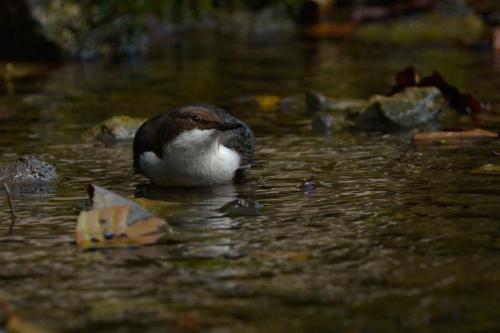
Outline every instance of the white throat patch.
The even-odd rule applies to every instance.
[[[237,152],[219,143],[220,132],[217,132],[213,129],[207,130],[193,129],[184,132],[163,147],[163,155],[161,160],[152,152],[146,152],[141,155],[140,160],[140,166],[146,176],[150,178],[152,182],[158,185],[169,186],[204,186],[228,183],[233,179],[235,172],[239,167],[240,163],[240,157]]]

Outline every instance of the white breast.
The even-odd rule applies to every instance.
[[[141,155],[140,160],[140,166],[146,176],[155,184],[165,186],[205,186],[229,183],[233,179],[234,175],[240,164],[240,155],[235,151],[230,149],[219,143],[219,133],[214,130],[204,130],[194,129],[180,134],[177,138],[163,147],[163,155],[161,160],[154,152],[146,152]]]

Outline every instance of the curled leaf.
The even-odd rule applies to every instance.
[[[76,242],[78,247],[82,249],[90,249],[116,247],[138,246],[158,243],[165,240],[169,230],[166,221],[154,216],[142,207],[131,201],[115,193],[94,185],[89,185],[89,195],[92,202],[92,206],[90,210],[81,212],[78,218],[76,230]]]
[[[436,71],[434,71],[432,75],[424,78],[420,81],[418,85],[422,87],[435,87],[439,89],[442,93],[446,100],[449,106],[461,114],[476,114],[480,113],[482,108],[481,104],[478,99],[473,96],[469,94],[464,94],[459,91],[459,89],[445,81],[441,74]]]
[[[414,66],[410,66],[396,74],[396,84],[391,90],[389,94],[391,96],[402,91],[403,90],[408,87],[414,87],[418,85],[419,80],[419,76]]]

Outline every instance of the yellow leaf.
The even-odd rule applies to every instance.
[[[262,109],[271,109],[276,108],[279,104],[281,100],[281,98],[277,96],[269,95],[259,95],[255,97],[256,104]]]
[[[160,218],[152,216],[147,210],[131,201],[112,192],[94,185],[90,185],[89,189],[89,193],[93,202],[93,206],[91,210],[81,212],[78,218],[76,230],[76,242],[78,247],[82,249],[89,249],[119,247],[138,246],[158,243],[166,239],[169,231],[166,221]]]

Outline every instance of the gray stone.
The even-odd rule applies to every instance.
[[[326,111],[332,111],[345,112],[349,111],[358,110],[363,107],[367,102],[363,100],[353,99],[336,99],[328,97],[316,91],[310,91],[306,93],[304,98],[307,111],[311,113]]]
[[[438,89],[433,87],[428,87],[422,88],[412,87],[392,96],[387,96],[375,95],[368,101],[367,105],[355,121],[355,126],[360,129],[374,131],[388,131],[400,129],[409,129],[417,127],[427,123],[436,118],[441,108],[442,95]]]
[[[334,120],[332,116],[328,114],[322,113],[320,114],[319,114],[314,117],[311,125],[313,130],[314,131],[318,133],[329,134],[334,131]]]
[[[91,141],[96,140],[108,143],[113,143],[127,141],[132,141],[137,130],[146,119],[142,118],[134,118],[126,116],[114,116],[94,126],[84,133],[83,137],[85,141]]]
[[[300,95],[296,95],[292,96],[288,96],[284,98],[279,102],[278,107],[279,110],[285,112],[296,112],[294,111],[304,110],[305,106],[304,102],[304,98]]]
[[[30,155],[20,156],[17,161],[10,163],[0,165],[0,183],[16,184],[17,183],[45,183],[57,180],[57,175],[56,168],[48,163],[37,158],[37,157]]]
[[[328,103],[327,97],[320,93],[316,91],[309,91],[305,93],[305,100],[306,108],[308,112],[318,112],[323,111],[327,109],[327,101]]]

